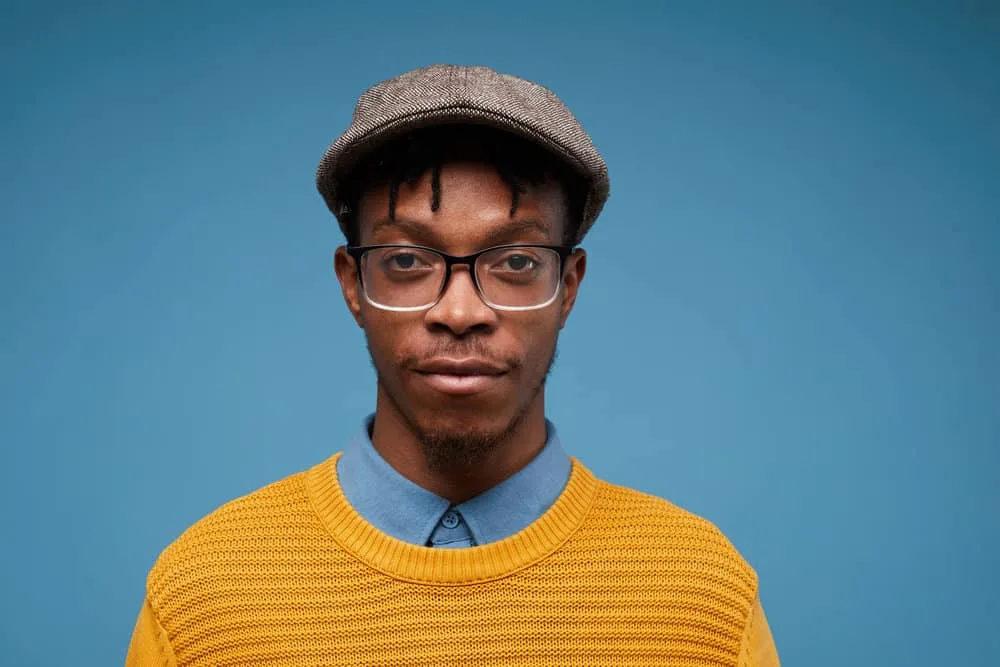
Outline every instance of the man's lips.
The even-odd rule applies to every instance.
[[[458,375],[499,375],[507,371],[504,367],[488,360],[473,358],[454,359],[450,358],[437,358],[418,364],[415,370],[420,373]]]
[[[421,363],[414,369],[419,378],[435,390],[442,393],[454,395],[469,395],[483,392],[490,388],[506,373],[506,369],[490,361],[472,358],[462,359],[445,359],[441,358]]]

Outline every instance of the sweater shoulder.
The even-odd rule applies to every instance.
[[[643,516],[651,516],[692,525],[714,533],[722,533],[711,521],[678,505],[667,499],[629,487],[598,479],[598,503],[614,509],[618,514],[633,514]]]
[[[277,551],[290,540],[296,541],[320,529],[311,507],[304,485],[305,471],[300,471],[225,503],[190,526],[160,553],[147,578],[147,593],[155,608],[157,600],[162,599],[206,576],[224,573],[249,561],[259,559]]]
[[[756,572],[725,534],[711,521],[661,497],[598,479],[598,491],[592,511],[597,524],[610,527],[625,540],[671,554],[690,564],[712,564],[721,572],[726,572],[746,591],[755,594],[758,584]]]

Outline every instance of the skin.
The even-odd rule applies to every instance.
[[[545,445],[544,383],[554,357],[558,335],[570,315],[586,268],[586,253],[577,248],[565,264],[560,295],[546,308],[520,312],[493,310],[480,299],[466,267],[456,267],[439,303],[421,312],[390,312],[369,305],[361,292],[353,259],[340,247],[335,254],[335,269],[348,310],[363,329],[378,377],[377,399],[372,441],[377,451],[400,473],[417,484],[457,504],[473,497],[505,480],[529,463]],[[431,171],[412,184],[400,185],[394,222],[388,218],[389,185],[370,187],[360,198],[358,209],[361,245],[396,243],[425,245],[455,255],[466,255],[487,247],[509,243],[561,243],[566,216],[565,197],[557,183],[531,187],[521,194],[516,214],[510,216],[511,189],[491,165],[468,161],[444,163],[441,172],[441,197],[438,211],[431,211]],[[413,367],[440,357],[489,359],[506,370],[485,392],[468,396],[454,396],[434,390]]]

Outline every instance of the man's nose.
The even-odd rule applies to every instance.
[[[429,325],[435,325],[447,328],[455,335],[460,336],[474,330],[494,327],[497,320],[497,313],[484,302],[475,286],[470,270],[464,266],[455,266],[445,286],[445,292],[434,306],[427,311],[426,316]]]

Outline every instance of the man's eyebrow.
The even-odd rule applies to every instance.
[[[523,239],[524,235],[542,237],[529,240],[532,242],[547,242],[551,237],[551,226],[543,222],[531,219],[526,220],[516,220],[488,233],[484,240],[484,247],[506,243],[516,242]]]
[[[372,231],[372,237],[376,236],[380,231],[394,230],[398,230],[412,237],[425,240],[432,235],[427,226],[422,224],[403,219],[398,219],[384,218],[374,224]]]

